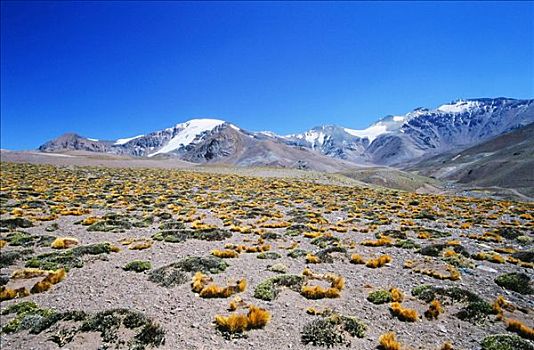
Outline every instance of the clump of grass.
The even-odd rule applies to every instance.
[[[236,296],[230,301],[228,309],[230,311],[234,311],[241,307],[247,306],[246,305],[246,304],[241,297],[237,296]]]
[[[39,307],[37,305],[35,302],[31,301],[20,301],[20,302],[13,304],[9,305],[6,309],[2,309],[1,314],[5,315],[13,313],[21,313],[30,311]]]
[[[209,284],[201,289],[199,293],[200,297],[205,298],[227,298],[237,293],[242,292],[246,289],[246,284],[247,284],[245,279],[242,279],[234,284],[229,285],[225,287],[221,287],[213,283]]]
[[[244,332],[247,328],[248,324],[248,319],[246,315],[242,314],[233,314],[229,316],[215,315],[215,322],[217,326],[222,332],[231,334]]]
[[[495,279],[495,283],[500,286],[513,291],[517,292],[521,294],[526,294],[526,295],[534,293],[534,289],[530,285],[530,277],[523,273],[507,273],[499,276]]]
[[[313,239],[310,243],[317,246],[321,248],[325,248],[333,245],[339,243],[340,239],[330,234],[326,234]]]
[[[287,267],[287,266],[281,263],[277,263],[269,267],[269,270],[273,272],[280,273],[287,273],[288,268]]]
[[[174,286],[184,284],[188,279],[186,273],[179,267],[174,264],[170,264],[153,270],[149,272],[148,280],[161,286],[169,288]]]
[[[247,315],[248,321],[248,329],[259,329],[265,327],[268,322],[270,321],[271,317],[270,313],[266,310],[262,308],[253,305],[249,305],[249,310]]]
[[[438,296],[450,298],[453,302],[458,302],[467,304],[454,315],[460,319],[475,323],[483,322],[487,316],[496,313],[491,305],[475,293],[458,287],[451,287],[447,288],[443,287],[435,287],[428,285],[421,285],[412,289],[412,295],[416,296],[419,299],[429,303],[438,297]]]
[[[231,284],[226,287],[221,287],[213,283],[211,278],[201,272],[198,272],[193,276],[191,286],[194,293],[199,293],[200,297],[207,298],[226,298],[234,294],[241,292],[245,290],[247,284],[245,279],[241,279],[234,284]]]
[[[389,292],[391,295],[392,301],[395,302],[402,302],[404,298],[402,291],[396,288],[391,288]]]
[[[428,309],[424,312],[425,317],[429,320],[437,319],[439,315],[439,314],[443,313],[443,309],[439,300],[435,299],[430,304]]]
[[[417,311],[413,309],[405,308],[398,302],[394,302],[390,304],[390,309],[391,313],[399,319],[399,320],[409,322],[414,322],[418,320],[418,316]]]
[[[449,342],[445,342],[440,349],[441,350],[454,350],[454,349],[451,343]]]
[[[4,268],[12,265],[17,261],[28,255],[32,254],[34,250],[30,249],[23,249],[21,250],[15,250],[7,251],[1,250],[0,253],[0,268]]]
[[[51,243],[51,248],[58,249],[66,249],[71,248],[79,244],[79,240],[73,237],[58,237]]]
[[[496,253],[479,252],[473,255],[472,254],[472,258],[476,260],[484,260],[489,261],[494,263],[498,263],[502,264],[506,262],[506,260],[500,255]]]
[[[391,262],[392,259],[391,256],[387,255],[382,255],[377,258],[368,260],[366,263],[366,266],[370,268],[378,268],[383,266],[390,262]]]
[[[143,240],[136,241],[131,243],[128,247],[129,250],[143,250],[148,249],[152,247],[153,243],[151,240],[147,239],[143,239]]]
[[[47,291],[52,288],[53,284],[49,282],[42,280],[44,281],[39,281],[35,283],[33,287],[31,288],[30,292],[33,294],[41,293]]]
[[[374,247],[385,246],[389,246],[393,245],[394,241],[390,237],[386,236],[381,236],[379,239],[375,240],[365,240],[360,243],[361,245]]]
[[[228,316],[216,315],[215,318],[215,323],[219,331],[220,331],[227,337],[231,337],[238,333],[242,333],[247,330],[264,328],[267,325],[271,318],[271,314],[265,309],[253,305],[249,305],[249,310],[247,314],[234,313]]]
[[[365,264],[365,260],[358,254],[352,254],[350,260],[351,263],[356,264]]]
[[[279,259],[282,257],[279,253],[275,252],[263,252],[255,256],[259,259],[269,259],[274,260]]]
[[[374,304],[382,304],[392,302],[393,300],[392,296],[390,292],[386,290],[375,290],[377,291],[370,292],[368,295],[367,300],[373,303]]]
[[[211,253],[212,255],[220,258],[235,258],[239,257],[239,253],[236,252],[236,251],[228,249],[222,250],[215,249],[211,251]]]
[[[324,288],[317,285],[313,286],[309,285],[303,285],[300,292],[305,298],[310,299],[335,298],[339,297],[341,291],[345,285],[345,280],[342,276],[334,274],[322,274],[322,275],[313,273],[310,269],[306,268],[303,272],[303,275],[311,279],[315,279],[322,280],[330,282],[330,288]]]
[[[311,344],[317,346],[333,347],[334,345],[349,344],[348,339],[349,336],[353,337],[364,338],[367,327],[365,324],[356,318],[351,316],[340,315],[336,313],[325,312],[324,314],[329,314],[329,316],[314,320],[306,324],[301,332],[301,340],[303,344]]]
[[[419,249],[420,247],[420,245],[416,243],[412,240],[410,239],[404,239],[402,240],[397,240],[394,245],[396,247],[404,249]]]
[[[331,255],[338,252],[344,256],[342,257],[346,257],[347,253],[347,249],[343,247],[337,246],[332,246],[318,251],[315,255],[320,259],[318,260],[322,263],[333,263],[335,258]]]
[[[2,328],[2,332],[7,333],[14,333],[23,330],[29,330],[30,334],[37,334],[56,322],[57,317],[57,313],[52,310],[40,308],[38,305],[30,301],[23,301],[12,305],[2,311],[2,315],[16,313],[16,317],[5,324]]]
[[[107,254],[116,251],[116,247],[108,242],[103,242],[94,244],[81,246],[77,246],[73,248],[62,251],[41,254],[26,261],[26,267],[38,268],[46,270],[57,270],[64,267],[67,271],[72,268],[82,268],[84,263],[82,257],[86,255],[94,255]]]
[[[151,269],[152,267],[150,261],[135,260],[126,264],[123,268],[123,270],[128,271],[133,271],[138,273],[146,271]]]
[[[229,265],[222,259],[215,257],[211,256],[203,257],[187,257],[183,259],[176,263],[176,266],[186,272],[195,272],[200,271],[204,273],[208,273],[217,274],[225,271]]]
[[[297,258],[304,256],[305,256],[309,253],[307,251],[302,249],[297,248],[289,251],[287,255],[288,257],[296,259]]]
[[[319,263],[322,261],[317,256],[311,253],[308,253],[306,256],[305,261],[306,259],[306,263],[315,264]]]
[[[11,276],[11,278],[16,279],[27,279],[45,276],[50,272],[48,271],[36,268],[23,268],[14,271]]]
[[[10,218],[0,219],[0,227],[5,228],[11,229],[22,228],[28,228],[33,226],[33,223],[29,220],[25,218],[20,217],[16,217],[14,218]]]
[[[56,284],[62,281],[66,276],[66,270],[64,269],[58,269],[57,271],[51,272],[42,280],[48,282],[52,284]]]
[[[395,332],[388,332],[386,333],[381,335],[379,338],[380,349],[385,350],[400,350],[401,348],[401,344],[397,341]]]
[[[534,340],[534,329],[526,325],[520,321],[518,320],[512,319],[508,319],[506,320],[507,330],[517,333],[520,336],[527,339]]]
[[[499,334],[495,335],[491,335],[484,338],[481,344],[483,350],[534,350],[534,346],[528,341],[523,339],[519,336],[515,335],[503,334]]]
[[[65,277],[66,273],[65,269],[58,269],[57,271],[49,272],[47,276],[42,280],[34,284],[30,291],[32,294],[41,293],[47,291],[52,288],[53,285],[58,283],[62,281]]]
[[[30,293],[25,287],[17,288],[19,289],[14,289],[8,288],[4,286],[0,286],[0,301],[4,301],[9,300],[16,298],[20,298],[28,296]]]
[[[445,249],[450,249],[456,253],[462,255],[466,257],[470,256],[469,252],[461,245],[451,245],[443,243],[433,244],[424,247],[419,250],[419,253],[426,256],[439,257]]]
[[[324,288],[320,286],[312,286],[306,285],[301,288],[301,295],[308,299],[312,299],[333,298],[338,298],[340,295],[340,290],[331,287],[329,288]]]
[[[26,232],[22,231],[17,231],[15,232],[9,233],[5,238],[9,245],[14,246],[24,246],[28,244],[33,242],[36,238],[36,236],[34,236]]]
[[[282,287],[286,287],[296,292],[300,292],[300,290],[304,282],[304,277],[299,275],[282,274],[270,278],[258,284],[254,291],[254,297],[262,300],[271,301],[275,299],[280,292]]]

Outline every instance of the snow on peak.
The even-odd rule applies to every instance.
[[[359,130],[344,128],[345,131],[350,134],[361,138],[366,138],[371,142],[378,136],[387,132],[387,125],[382,122],[378,122],[374,124],[365,129],[361,130]]]
[[[479,106],[479,102],[475,101],[458,100],[458,101],[448,104],[441,105],[441,106],[437,108],[437,111],[448,113],[462,113],[477,107]]]
[[[305,141],[311,145],[312,149],[314,149],[323,145],[327,136],[323,131],[319,131],[318,128],[315,128],[310,130],[303,133],[297,134],[292,134],[284,136],[281,138],[289,139],[294,138]]]
[[[225,123],[225,121],[214,119],[193,119],[183,123],[177,124],[174,129],[178,130],[174,137],[163,147],[159,150],[149,155],[149,157],[153,156],[157,154],[168,153],[187,145],[191,144],[198,136],[205,132],[213,130],[216,127]]]
[[[87,140],[94,141],[94,142],[98,142],[99,140],[100,139],[91,138],[87,138]]]
[[[260,131],[256,133],[259,134],[260,134],[274,138],[278,137],[278,135],[271,131]]]
[[[139,135],[137,136],[136,136],[128,138],[117,139],[114,144],[115,145],[122,145],[127,143],[132,140],[143,137],[145,135]]]

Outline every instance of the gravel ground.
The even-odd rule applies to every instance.
[[[295,259],[287,257],[287,250],[281,248],[296,240],[300,248],[309,251],[318,251],[308,238],[283,236],[286,229],[268,229],[283,235],[281,239],[267,241],[283,258],[275,260],[258,259],[256,253],[242,253],[238,259],[226,259],[230,266],[225,272],[211,277],[220,285],[245,277],[248,284],[247,289],[238,295],[245,301],[267,309],[273,317],[264,329],[247,331],[245,338],[226,340],[216,329],[213,322],[215,314],[227,314],[229,299],[204,299],[192,292],[189,282],[169,289],[149,282],[147,273],[126,272],[121,267],[133,260],[150,260],[154,269],[190,256],[208,256],[212,249],[222,249],[226,243],[242,244],[246,240],[256,240],[257,235],[235,233],[223,242],[190,239],[181,243],[155,241],[151,248],[138,251],[123,248],[120,252],[84,258],[84,267],[71,269],[64,281],[54,286],[50,291],[29,296],[24,300],[33,300],[41,306],[58,310],[79,310],[95,312],[116,308],[123,308],[141,311],[164,327],[166,342],[160,349],[314,349],[319,348],[301,343],[301,331],[305,324],[319,317],[307,314],[305,309],[313,305],[319,309],[330,308],[342,314],[358,317],[368,326],[365,338],[351,338],[349,347],[356,349],[377,349],[379,335],[394,330],[400,342],[413,349],[438,349],[446,341],[450,341],[456,349],[480,349],[480,341],[487,335],[506,332],[504,323],[490,316],[484,324],[475,325],[454,316],[460,305],[445,305],[445,312],[438,320],[428,321],[423,317],[414,323],[402,322],[390,315],[388,304],[374,305],[366,300],[369,292],[378,289],[400,288],[406,296],[402,306],[416,309],[421,316],[428,307],[425,303],[410,296],[410,289],[425,282],[436,286],[458,286],[475,292],[491,303],[500,293],[513,304],[522,308],[524,312],[517,311],[512,315],[533,327],[532,315],[534,304],[532,297],[505,290],[493,282],[495,277],[504,272],[523,272],[532,277],[532,268],[523,268],[510,264],[496,264],[485,261],[476,261],[476,268],[462,270],[462,279],[458,281],[438,280],[402,267],[405,260],[423,257],[412,250],[390,247],[368,247],[358,244],[348,251],[368,258],[387,253],[393,257],[392,262],[381,268],[375,269],[349,263],[348,259],[338,254],[333,263],[306,264],[304,257]],[[338,299],[308,300],[296,292],[285,288],[273,302],[267,302],[254,298],[254,288],[265,279],[277,274],[268,270],[273,263],[283,263],[291,274],[301,274],[306,266],[318,273],[332,272],[345,277],[346,285]],[[149,238],[160,229],[158,220],[146,228],[133,228],[121,233],[109,232],[88,232],[86,227],[74,223],[88,216],[62,216],[55,221],[61,229],[52,233],[44,231],[50,221],[23,230],[33,235],[73,236],[83,245],[107,241],[118,245],[126,237]],[[458,239],[470,253],[503,245],[478,241],[461,236],[466,233],[482,234],[489,228],[475,227],[467,231],[447,227],[446,223],[427,220],[415,220],[417,225],[449,232],[452,236],[432,241],[417,239],[414,233],[408,235],[421,245]],[[1,349],[59,349],[57,345],[49,341],[50,331],[35,335],[22,331],[17,333],[1,335]],[[79,334],[62,349],[99,349],[101,342],[98,333],[91,332]],[[337,238],[357,242],[375,238],[375,231],[364,233],[351,230],[346,233],[333,233]],[[9,280],[8,287],[31,286],[39,279]],[[344,218],[347,214],[342,210],[324,214],[331,223]],[[204,221],[222,226],[222,222],[213,216],[210,209],[204,209],[207,216]],[[15,270],[24,266],[22,261],[1,271],[8,276]],[[398,223],[379,226],[379,231],[399,228]],[[48,247],[36,248],[36,253],[52,251]],[[108,212],[94,210],[90,216],[97,216]],[[16,299],[2,303],[2,307],[17,303]],[[518,243],[509,242],[508,247],[522,248]],[[2,324],[8,322],[11,316],[2,316]],[[364,227],[370,223],[363,219],[360,226]],[[9,245],[2,250],[7,251],[12,249]]]

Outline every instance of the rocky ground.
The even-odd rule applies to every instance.
[[[447,342],[455,349],[532,349],[534,301],[532,295],[534,205],[528,203],[405,192],[365,187],[355,182],[336,181],[332,174],[321,178],[238,175],[225,169],[217,174],[202,171],[37,165],[3,162],[2,167],[1,200],[1,346],[7,349],[147,349],[249,349],[253,348],[294,349],[336,348],[377,349],[382,336],[392,331],[404,349],[444,349]],[[246,324],[239,324],[218,316],[243,315]],[[383,349],[394,349],[396,345],[382,340]],[[249,316],[259,306],[263,318]],[[133,261],[140,272],[124,269]],[[212,294],[207,293],[214,282],[220,288]],[[192,283],[194,276],[201,278],[197,290]],[[222,252],[234,258],[218,258]],[[246,288],[237,282],[246,280]]]

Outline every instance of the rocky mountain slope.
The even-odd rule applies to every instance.
[[[54,152],[70,150],[80,150],[143,157],[175,157],[195,163],[228,163],[238,165],[264,165],[306,167],[313,162],[313,168],[320,169],[319,163],[323,163],[325,167],[340,166],[346,161],[358,164],[389,165],[403,167],[443,153],[465,149],[512,130],[521,128],[534,122],[534,100],[520,100],[505,98],[460,100],[442,105],[434,109],[418,108],[402,116],[386,116],[362,131],[333,125],[318,126],[304,133],[282,136],[269,132],[249,132],[225,121],[213,119],[195,119],[152,133],[110,141],[104,141],[87,138],[74,134],[66,134],[44,144],[38,149],[44,152]],[[331,159],[343,160],[338,162]]]
[[[498,187],[515,189],[534,199],[534,123],[527,126],[493,138],[485,142],[458,152],[448,152],[421,162],[407,169],[423,175],[445,180],[454,180],[467,185],[486,187]]]

